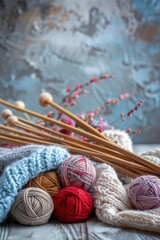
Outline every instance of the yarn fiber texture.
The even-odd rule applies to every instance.
[[[128,150],[132,152],[133,150],[132,141],[128,134],[125,132],[121,130],[114,129],[112,130],[107,130],[103,131],[102,135],[103,134],[104,135],[111,140],[111,141],[119,146],[124,149]],[[130,184],[132,180],[132,178],[131,177],[118,172],[117,171],[119,179],[125,184]]]
[[[93,195],[94,202],[95,212],[98,219],[104,223],[111,224],[109,225],[120,227],[133,228],[143,230],[160,233],[160,208],[149,210],[141,211],[143,210],[136,210],[132,207],[127,195],[127,192],[124,186],[120,181],[114,169],[110,166],[106,164],[101,164],[96,167],[97,175],[96,182],[94,188],[94,197]]]
[[[19,160],[14,162],[10,165],[5,168],[3,173],[1,177],[0,178],[0,222],[1,224],[6,217],[11,207],[14,202],[16,195],[17,197],[18,190],[22,189],[23,186],[31,179],[37,176],[37,175],[46,171],[57,169],[64,160],[70,156],[70,155],[67,151],[67,150],[60,147],[54,146],[45,147],[47,146],[38,148],[30,154],[30,155]],[[16,150],[14,149],[12,150],[8,149],[8,155],[6,150],[5,153],[7,155],[3,155],[4,159],[14,151]],[[28,148],[28,146],[27,145],[26,148],[26,152]],[[0,151],[3,151],[2,148]],[[25,154],[23,153],[22,157]]]
[[[115,129],[116,130],[106,130],[102,132],[104,136],[105,136],[115,143],[116,144],[121,147],[127,150],[132,151],[133,151],[132,141],[128,134],[125,132],[124,131]]]
[[[141,156],[145,158],[150,161],[160,165],[160,149],[157,148],[157,149],[150,150],[142,154]]]
[[[34,187],[39,188],[49,193],[50,196],[53,197],[58,193],[60,189],[60,184],[57,175],[56,171],[50,171],[43,173],[39,175],[35,178],[31,179],[24,187],[26,188],[30,187]]]
[[[83,189],[88,190],[92,187],[96,179],[96,173],[95,168],[92,163],[87,157],[80,155],[72,155],[63,162],[60,166],[58,170],[58,175],[63,187],[70,186],[78,187]]]
[[[151,209],[158,208],[160,207],[160,180],[158,177],[150,175],[146,175],[148,176],[141,176],[134,179],[128,189],[128,197],[131,202],[136,209],[143,210],[147,210]]]
[[[27,188],[23,190],[20,191],[17,196],[13,206],[11,210],[11,214],[16,220],[18,222],[25,225],[39,225],[47,223],[49,220],[53,211],[54,207],[52,199],[49,194],[41,189],[32,187],[34,188]]]
[[[85,220],[89,218],[91,213],[93,209],[93,202],[91,197],[89,193],[86,191],[82,189],[74,187],[67,187],[60,190],[60,191],[55,197],[53,200],[54,204],[54,214],[60,222],[67,223],[71,223],[80,222]]]

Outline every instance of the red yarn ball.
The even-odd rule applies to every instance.
[[[80,222],[85,220],[89,218],[91,213],[93,209],[93,202],[91,197],[89,193],[82,189],[75,187],[66,187],[59,191],[53,200],[54,204],[54,213],[57,218],[60,222],[67,223],[71,223]]]

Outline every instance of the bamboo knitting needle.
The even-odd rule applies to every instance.
[[[16,123],[19,119],[19,121],[28,125],[28,124],[35,128],[41,129],[42,130],[46,130],[44,131],[49,132],[60,137],[71,141],[76,142],[87,147],[92,147],[93,149],[93,144],[77,139],[71,137],[56,131],[50,129],[39,125],[32,122],[19,117],[20,118],[16,117],[15,119]],[[126,159],[126,156],[122,155],[122,154],[115,151],[111,149],[108,149],[102,146],[96,145],[94,145],[94,150],[97,150],[101,152],[105,152],[109,154],[111,153],[113,155],[121,158]],[[13,116],[12,112],[10,110],[6,109],[2,111],[2,118],[5,122],[11,116]],[[13,121],[12,119],[11,123],[11,125]]]
[[[74,147],[73,150],[73,151],[78,148],[82,154],[83,149],[84,150],[91,151],[90,154],[91,154],[92,152],[93,156],[96,151],[99,157],[100,156],[106,159],[107,157],[108,159],[108,160],[112,162],[112,161],[115,162],[115,161],[120,164],[125,165],[137,166],[137,168],[144,169],[146,168],[142,166],[137,164],[130,162],[129,164],[127,161],[123,161],[122,159],[115,157],[111,155],[106,154],[102,152],[97,151],[94,149],[93,148],[93,144],[92,146],[91,144],[92,148],[90,148],[65,140],[54,137],[45,133],[41,132],[41,135],[48,138],[50,138],[46,140],[51,143],[57,143],[62,144],[62,142],[67,145],[68,144]],[[0,126],[1,129],[11,130],[13,132],[21,134],[19,135],[24,135],[29,137],[33,137],[33,138],[35,137],[34,133],[35,134],[39,134],[39,131],[36,130],[32,128],[33,129],[28,128],[26,125],[22,124],[19,123],[17,117],[12,115],[13,116],[9,117],[7,121],[8,125],[14,126],[14,125],[21,128],[25,130],[29,130],[30,131],[34,134],[31,134],[24,132],[16,130],[12,130],[11,128],[7,127]],[[36,139],[42,140],[44,140],[39,137],[36,136]],[[54,141],[50,141],[50,139],[52,140]],[[89,152],[84,152],[87,153]]]
[[[103,163],[106,163],[112,166],[114,169],[123,174],[125,174],[130,177],[134,177],[134,178],[138,176],[139,174],[139,173],[132,171],[129,170],[125,168],[125,169],[115,164],[108,162],[107,162],[103,160]],[[97,157],[93,157],[93,161],[94,160],[97,162],[102,163],[102,159],[100,159]],[[142,173],[141,175],[143,175]]]
[[[32,128],[30,128],[26,125],[19,122],[17,117],[13,115],[7,119],[7,124],[12,127],[15,126],[16,126],[24,130],[29,131],[35,134],[32,134],[22,131],[21,132],[17,130],[12,130],[12,128],[8,128],[6,127],[0,126],[1,129],[7,129],[13,132],[18,133],[22,136],[23,135],[30,137],[32,137],[40,140],[44,140],[44,136],[46,140],[52,144],[54,143],[58,143],[69,144],[74,147],[80,148],[84,148],[90,150],[90,148],[82,145],[76,142],[77,141],[72,141],[66,140],[62,138],[58,138],[48,134],[49,133],[40,132],[36,129]],[[98,152],[94,149],[92,147],[92,151],[94,152]],[[99,152],[100,156],[101,154],[104,155],[106,155],[102,152]],[[38,137],[39,133],[42,137],[43,135],[43,138]]]
[[[28,137],[24,137],[15,135],[15,136],[10,134],[2,133],[0,135],[0,140],[5,140],[8,144],[8,142],[14,144],[18,143],[18,145],[24,145],[32,143],[30,142],[35,143],[33,139]],[[58,146],[62,146],[66,148],[72,153],[74,154],[76,151],[76,153],[80,151],[80,154],[88,155],[89,156],[93,154],[93,152],[84,150],[79,151],[81,150],[74,148],[70,146],[65,146],[61,144],[55,144]],[[107,162],[103,159],[101,159],[101,156],[100,155],[95,153],[94,155],[96,155],[93,157],[97,157],[102,160],[100,161],[102,162]],[[42,144],[44,143],[43,142],[38,140],[36,143],[37,143],[37,142]],[[44,144],[48,145],[52,144],[50,143],[45,142]],[[125,168],[124,171],[122,172],[125,172]]]
[[[0,136],[2,136],[10,138],[12,140],[21,140],[30,144],[32,143],[37,144],[50,145],[54,143],[50,143],[50,142],[37,139],[32,138],[30,137],[17,135],[5,133],[4,132],[0,132]]]
[[[56,131],[50,129],[45,127],[32,122],[22,118],[18,117],[17,116],[17,120],[19,120],[21,122],[33,127],[37,129],[37,128],[58,136],[67,140],[73,141],[78,143],[87,147],[91,147],[93,148],[93,144],[91,145],[92,144],[78,139],[76,139],[71,137]],[[129,159],[128,158],[120,153],[115,151],[111,149],[106,148],[102,146],[96,145],[94,143],[94,149],[100,151],[100,152],[104,152],[108,154],[112,154],[113,155],[121,158],[125,160]],[[7,121],[8,118],[13,115],[11,111],[7,109],[4,109],[2,113],[2,119],[5,121]]]
[[[76,153],[92,156],[93,159],[97,157],[100,158],[101,158],[101,162],[105,162],[110,163],[113,165],[116,161],[117,165],[118,163],[117,167],[121,167],[121,165],[125,165],[124,166],[133,168],[134,166],[134,169],[130,169],[135,172],[136,172],[140,171],[137,169],[143,169],[143,173],[147,171],[151,171],[153,173],[157,175],[157,173],[156,173],[151,170],[144,168],[146,167],[140,166],[139,166],[136,164],[123,161],[124,162],[117,162],[117,160],[115,157],[111,157],[106,159],[107,156],[104,156],[104,155],[97,152],[98,153],[89,150],[81,149],[61,144],[56,144],[56,145],[65,147],[65,148],[69,149],[72,154]],[[26,137],[25,137],[14,135],[3,133],[1,133],[1,137],[2,141],[4,136],[5,137],[7,138],[7,142],[9,142],[9,138],[11,140],[10,143],[12,142],[12,143],[16,144],[17,140],[19,145],[28,144],[32,142],[32,143],[37,143],[49,145],[53,143],[49,142],[44,142],[36,139],[36,142],[32,139],[34,138]],[[124,168],[124,170],[123,173],[125,170]]]
[[[111,154],[115,156],[119,157],[127,160],[129,158],[125,156],[118,152],[117,152],[114,150],[103,147],[104,146],[94,144],[94,146],[92,143],[83,141],[84,140],[77,139],[72,137],[59,132],[54,130],[37,124],[22,118],[18,117],[18,120],[21,122],[31,126],[37,129],[44,130],[42,131],[48,132],[55,135],[65,139],[68,140],[75,142],[76,142],[87,147],[91,147],[95,149],[96,150],[110,154]]]
[[[0,126],[0,128],[7,130],[14,131],[15,133],[19,133],[19,131],[17,130],[12,130],[12,128],[9,128]],[[32,134],[25,133],[26,132],[21,132],[20,134],[24,134],[23,133],[25,134],[23,135],[30,136],[40,139],[40,138]],[[93,149],[93,144],[89,144],[90,146],[91,147],[92,147],[91,149],[83,146],[80,147],[82,148],[83,148],[87,150],[92,150],[92,152],[96,151],[94,150],[96,149]],[[71,146],[73,146],[77,147],[77,145],[76,144],[72,144],[70,143]],[[142,168],[144,172],[145,171],[149,169]],[[26,123],[27,122],[28,124],[28,120],[23,121]],[[49,137],[49,135],[45,135],[44,133],[44,136]],[[152,173],[155,173],[155,171],[151,170]],[[120,158],[119,163],[121,163],[121,159]],[[19,125],[17,126],[21,127],[23,126]],[[66,144],[68,144],[68,142],[63,143]],[[27,130],[31,130],[27,128],[28,129],[24,128]],[[54,141],[57,142],[62,142],[60,141]],[[39,133],[37,132],[33,131],[35,132],[33,133]],[[81,142],[85,143],[82,141],[81,141]],[[93,156],[93,155],[92,153],[92,158]],[[35,125],[37,126],[36,123]],[[61,136],[63,135],[62,133]],[[76,140],[75,138],[74,141]],[[94,147],[95,148],[95,144]],[[106,162],[105,160],[104,162]],[[43,136],[43,133],[42,134]],[[79,147],[81,146],[78,146]],[[101,154],[101,151],[100,152]],[[140,167],[141,169],[141,166]]]
[[[105,140],[109,141],[109,139],[108,139],[102,134],[97,130],[87,123],[69,111],[57,104],[53,101],[52,95],[47,92],[43,93],[39,96],[39,104],[40,102],[41,106],[46,107],[50,105],[51,106],[55,108],[62,113],[63,113],[71,118],[77,122],[81,127],[98,136],[101,138],[105,139]]]
[[[21,136],[26,136],[31,137],[35,139],[44,140],[44,137],[43,139],[36,135],[29,133],[28,132],[19,130],[12,127],[4,126],[0,124],[0,129],[3,130],[4,130],[11,133],[17,134]]]
[[[29,142],[16,139],[13,139],[7,136],[1,136],[0,134],[0,141],[4,143],[11,144],[18,146],[26,145],[31,144]]]
[[[141,163],[141,164],[149,167],[153,169],[158,170],[160,171],[160,167],[159,165],[149,161],[127,150],[120,147],[115,144],[104,140],[94,135],[77,128],[72,127],[68,125],[58,121],[54,119],[49,118],[40,114],[39,114],[27,109],[22,109],[16,106],[1,99],[0,98],[0,103],[13,108],[20,111],[25,112],[29,114],[45,120],[49,122],[53,123],[64,128],[77,133],[81,135],[85,136],[91,139],[96,141],[96,142],[114,150],[118,151],[123,154],[128,156],[128,160],[131,158],[137,162]]]
[[[72,153],[77,153],[86,155],[87,154],[92,157],[99,157],[102,159],[103,159],[108,162],[115,163],[118,165],[122,166],[129,167],[133,168],[134,170],[139,169],[145,171],[149,171],[156,174],[155,171],[150,170],[147,168],[141,165],[134,163],[125,161],[121,159],[115,158],[117,157],[112,156],[102,153],[94,151],[92,150],[94,149],[82,148],[84,149],[78,147],[77,149],[77,145],[69,146],[71,145],[67,146],[68,142],[64,142],[64,144],[62,144],[60,140],[60,142],[57,141],[56,143],[58,143],[68,148],[71,152]],[[16,135],[10,135],[5,133],[1,133],[1,135],[8,136],[9,136],[12,138],[26,141],[34,143],[49,144],[47,145],[52,144],[52,142],[46,141],[45,142],[39,139],[33,139],[32,134],[29,134],[29,137],[24,137]],[[22,134],[24,133],[26,135],[28,134],[21,131],[15,130],[16,134],[18,131],[21,135]],[[2,129],[10,130],[10,128],[1,126]]]
[[[9,137],[4,136],[0,136],[0,141],[3,142],[10,144],[12,144],[20,146],[24,145],[28,145],[31,143],[29,142],[16,139],[12,139]],[[120,172],[124,174],[126,174],[131,177],[136,177],[136,175],[132,172],[128,170],[122,168],[115,165],[115,168]],[[95,161],[102,163],[105,163],[105,161],[100,159],[101,158],[95,158]],[[114,164],[110,164],[113,166],[114,168]]]
[[[104,144],[104,146],[107,142],[107,140],[109,141],[109,139],[103,139],[97,136],[83,130],[79,128],[73,127],[60,121],[48,117],[38,113],[25,108],[21,108],[15,105],[3,100],[4,99],[0,99],[0,103],[7,106],[17,110],[21,112],[28,113],[28,114],[44,120],[44,121],[49,122],[56,125],[61,127],[70,131],[78,134],[82,136],[84,136],[89,139],[98,142],[96,143]]]

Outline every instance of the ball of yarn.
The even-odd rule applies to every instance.
[[[160,180],[158,177],[150,175],[146,175],[148,176],[141,176],[133,180],[133,181],[129,187],[128,190],[128,197],[131,202],[136,209],[143,210],[147,210],[151,209],[158,208],[160,207]]]
[[[64,187],[71,186],[82,188],[88,191],[93,185],[96,179],[96,173],[95,168],[92,163],[87,157],[80,155],[72,155],[72,156],[66,159],[60,166],[58,170],[59,177],[60,181]]]
[[[67,187],[60,190],[60,191],[55,197],[53,200],[54,204],[54,213],[58,220],[65,223],[70,223],[83,221],[89,218],[90,215],[93,209],[93,202],[91,197],[88,192],[82,189],[74,187]]]
[[[19,192],[13,205],[11,210],[11,214],[17,221],[18,222],[25,225],[39,225],[47,223],[53,211],[54,207],[52,199],[48,193],[41,189],[37,188],[27,188],[20,191]]]
[[[58,179],[57,174],[55,171],[50,171],[43,173],[32,179],[23,187],[27,188],[30,187],[34,187],[39,188],[49,193],[51,197],[53,197],[59,192],[60,188],[60,184]]]

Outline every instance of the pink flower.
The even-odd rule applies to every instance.
[[[126,116],[125,115],[123,112],[119,115],[122,117]]]
[[[99,110],[97,108],[94,112],[95,114],[99,114]]]
[[[94,112],[90,112],[89,115],[89,117],[94,117],[95,113]]]
[[[109,77],[109,75],[107,74],[103,75],[99,78],[102,79],[108,79]]]
[[[48,117],[52,118],[53,116],[53,112],[51,111],[49,111],[47,115],[47,117]]]
[[[80,136],[80,139],[87,142],[90,142],[86,137],[82,136]]]
[[[83,88],[82,84],[78,84],[76,87],[77,90]]]
[[[76,90],[73,94],[74,98],[78,98],[79,96],[79,94]]]
[[[62,122],[73,127],[75,127],[75,122],[70,118],[62,118],[61,121]],[[69,136],[73,134],[72,133],[70,130],[65,129],[61,129],[60,132],[64,134],[69,135]]]
[[[71,88],[66,88],[66,92],[69,93],[71,92]]]
[[[112,102],[112,99],[108,98],[106,101],[107,104],[108,102],[108,104]]]
[[[125,97],[122,93],[119,97],[120,100],[124,100]]]
[[[128,93],[124,93],[124,97],[126,98],[130,98],[130,94]]]
[[[118,102],[118,99],[112,99],[112,103],[115,104],[119,103]]]
[[[132,130],[133,129],[129,128],[125,131],[128,133],[132,132]]]
[[[96,82],[98,82],[98,78],[97,77],[93,77],[90,81],[91,83]]]

